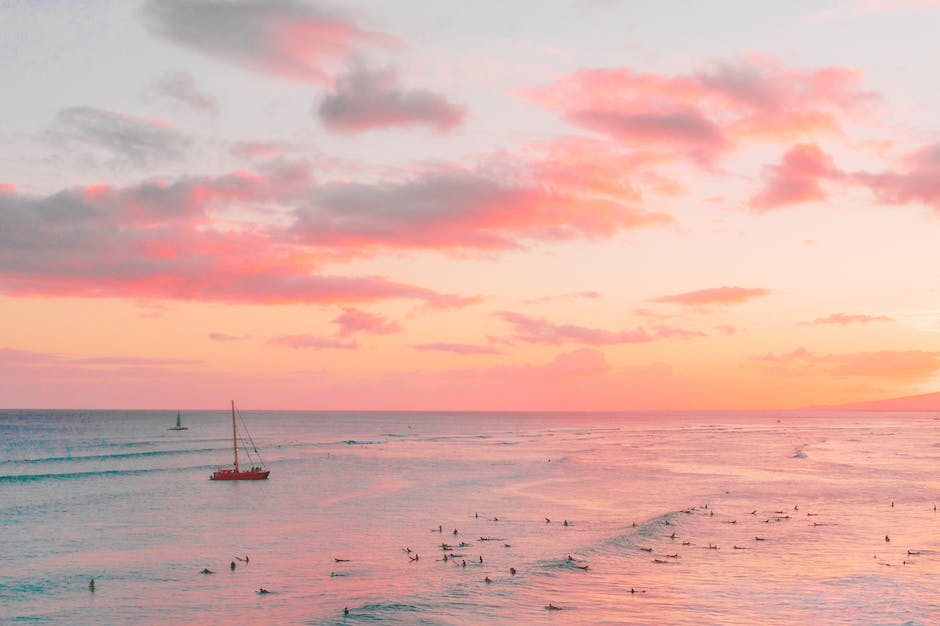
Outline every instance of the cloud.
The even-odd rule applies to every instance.
[[[55,141],[77,141],[107,150],[119,159],[127,161],[137,166],[145,166],[158,161],[178,159],[184,156],[189,140],[168,123],[158,120],[146,120],[118,113],[86,106],[64,108],[58,112],[50,134]]]
[[[353,350],[358,349],[359,345],[356,341],[348,342],[333,338],[327,338],[301,334],[299,335],[282,335],[275,337],[270,340],[271,344],[283,346],[295,349],[336,349]]]
[[[186,178],[175,182],[153,181],[122,188],[103,186],[70,189],[45,197],[0,193],[0,291],[17,295],[194,299],[212,301],[283,303],[359,303],[391,298],[418,299],[434,306],[455,306],[465,299],[377,276],[334,276],[317,271],[322,251],[299,246],[274,225],[225,221],[225,212],[237,205],[245,217],[247,207],[289,202],[310,185],[304,171],[285,164],[264,174],[238,173],[215,177]]]
[[[492,346],[460,343],[449,343],[440,342],[436,343],[415,344],[410,347],[413,349],[423,351],[436,351],[449,352],[457,354],[467,355],[502,354],[504,352]]]
[[[528,343],[548,345],[558,345],[568,343],[577,343],[595,346],[650,342],[658,339],[677,338],[687,338],[703,336],[703,333],[665,326],[656,327],[650,332],[640,326],[635,329],[615,332],[572,325],[562,325],[554,324],[542,319],[511,312],[504,311],[494,314],[499,318],[513,327],[515,339]]]
[[[888,171],[874,174],[865,172],[853,173],[852,179],[868,187],[875,195],[878,200],[887,204],[898,205],[913,203],[921,203],[932,208],[935,212],[940,212],[940,142],[923,146],[904,156],[900,164],[907,171],[897,172]]]
[[[520,240],[566,240],[584,237],[608,237],[622,230],[672,223],[669,217],[635,208],[607,198],[590,196],[529,180],[526,172],[513,174],[511,164],[506,164],[509,170],[498,177],[488,172],[445,168],[430,170],[405,181],[370,183],[327,183],[312,190],[310,203],[298,209],[292,231],[299,240],[312,244],[331,244],[366,249],[370,247],[484,249],[518,248]]]
[[[438,131],[451,130],[461,123],[465,115],[464,108],[450,102],[443,95],[424,89],[403,89],[399,87],[396,73],[391,70],[369,70],[358,66],[337,79],[335,89],[324,97],[318,108],[317,113],[322,123],[330,130],[336,132],[355,133],[382,128],[423,125]]]
[[[562,112],[566,120],[579,127],[598,132],[638,150],[660,151],[670,155],[708,162],[731,150],[740,139],[754,136],[787,140],[823,131],[841,134],[843,120],[866,116],[879,99],[875,94],[860,88],[862,73],[856,69],[836,66],[813,69],[791,68],[772,58],[752,57],[735,62],[714,65],[704,71],[674,75],[637,72],[630,68],[583,69],[563,77],[548,85],[529,90],[525,94],[531,101]]]
[[[343,58],[360,47],[375,45],[386,47],[398,45],[398,41],[387,35],[362,29],[353,24],[346,16],[320,5],[283,0],[148,0],[142,11],[145,27],[152,33],[234,65],[263,73],[308,83],[328,82],[329,74],[327,64]]]
[[[367,312],[352,308],[344,308],[342,314],[333,319],[334,323],[340,326],[339,335],[344,337],[355,333],[388,334],[399,333],[402,329],[401,325],[380,315]]]
[[[601,298],[601,293],[591,290],[583,290],[585,291],[570,292],[554,296],[548,296],[530,299],[524,301],[528,304],[538,304],[556,301],[564,301],[571,302],[586,299],[597,299]]]
[[[692,306],[722,305],[743,303],[754,298],[765,296],[771,294],[769,290],[762,288],[724,287],[712,288],[664,296],[652,299],[651,302],[668,303]]]
[[[543,177],[548,157],[496,155],[473,169],[437,163],[406,179],[371,182],[314,182],[311,165],[282,158],[264,161],[255,168],[220,175],[154,179],[124,186],[98,185],[65,189],[45,196],[20,193],[12,187],[0,194],[0,290],[10,294],[183,299],[235,302],[357,304],[392,298],[414,299],[434,308],[464,307],[481,301],[478,296],[440,293],[380,276],[337,276],[323,271],[326,265],[402,250],[433,250],[453,253],[517,249],[536,243],[612,237],[627,230],[673,224],[668,215],[646,211],[617,196],[616,185],[594,189],[591,177],[579,179],[574,171],[556,181]],[[579,164],[555,162],[555,170],[577,169]]]
[[[802,324],[821,325],[849,325],[855,323],[867,324],[872,322],[891,321],[895,321],[891,318],[883,315],[876,316],[861,314],[855,314],[835,313],[823,318],[818,318],[810,322],[805,322]]]
[[[284,146],[276,143],[255,141],[239,141],[233,143],[228,151],[236,158],[249,160],[258,159],[269,159],[281,155],[284,150]]]
[[[769,353],[765,355],[756,357],[752,360],[762,364],[775,375],[801,375],[821,372],[839,376],[918,380],[928,379],[940,369],[940,352],[915,350],[905,351],[883,351],[819,355],[801,347],[788,353],[778,354]]]
[[[752,198],[749,203],[754,212],[764,212],[783,206],[826,199],[827,195],[820,184],[822,180],[842,178],[842,174],[835,166],[831,157],[818,148],[815,144],[802,144],[793,147],[784,154],[780,164],[766,167],[764,172],[765,188]]]
[[[214,115],[219,112],[219,106],[217,100],[211,96],[203,92],[197,87],[193,78],[188,72],[172,72],[164,75],[157,81],[151,91],[155,95],[177,105],[182,104],[187,108],[200,113]]]
[[[14,365],[18,367],[42,367],[59,365],[82,369],[99,369],[137,367],[141,366],[152,367],[158,367],[201,364],[200,360],[113,356],[81,357],[73,357],[55,353],[17,350],[8,348],[0,348],[0,365]]]
[[[702,160],[709,160],[728,147],[719,126],[703,116],[701,112],[689,107],[677,107],[667,112],[649,112],[627,113],[616,111],[592,110],[574,110],[566,113],[566,119],[583,128],[601,132],[637,148],[654,145],[683,151]]]
[[[221,342],[232,342],[244,340],[247,337],[243,336],[233,335],[217,332],[211,332],[208,336],[212,341]]]

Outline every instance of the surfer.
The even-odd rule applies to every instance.
[[[569,524],[567,520],[564,520],[563,525],[565,527],[569,526]]]
[[[207,568],[205,568],[199,573],[206,574],[214,574],[215,572]]]
[[[270,593],[269,591],[262,587],[261,589],[260,587],[257,593],[260,594],[266,594]]]
[[[348,616],[349,615],[349,611],[348,607],[344,607],[344,616]]]
[[[517,571],[514,567],[510,567],[510,573],[513,577],[515,575]]]
[[[230,562],[230,568],[233,572],[236,568],[236,564],[234,560]]]
[[[563,610],[562,607],[558,607],[550,603],[544,608],[547,610],[554,611]]]
[[[493,582],[487,575],[484,580],[485,583],[491,583]]]
[[[92,577],[89,582],[88,587],[90,591],[95,591],[95,582],[93,577]]]

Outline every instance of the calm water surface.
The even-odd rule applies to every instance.
[[[933,414],[527,414],[242,412],[272,474],[268,482],[209,482],[211,470],[231,462],[230,415],[224,411],[182,413],[186,431],[168,431],[176,412],[8,411],[0,411],[0,623],[60,624],[543,624],[940,624],[940,423]],[[233,556],[251,557],[230,571]]]

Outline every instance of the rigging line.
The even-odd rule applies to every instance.
[[[252,438],[245,422],[241,413],[239,409],[236,409],[237,415],[243,426],[243,429],[250,443],[252,448],[257,456],[259,464],[264,465],[260,452],[257,448]],[[245,451],[251,459],[250,453],[246,446]],[[244,436],[242,439],[243,443],[245,442]]]

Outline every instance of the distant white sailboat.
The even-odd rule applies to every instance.
[[[175,426],[168,428],[168,430],[180,431],[181,430],[186,430],[189,428],[181,425],[181,418],[180,413],[178,410]]]

